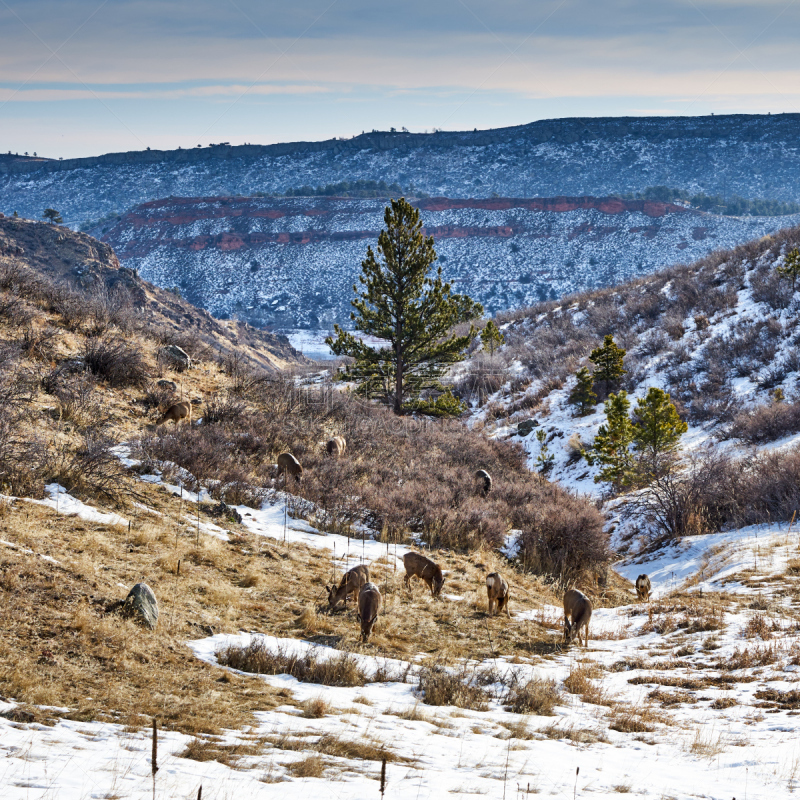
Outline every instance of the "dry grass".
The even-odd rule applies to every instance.
[[[418,687],[426,704],[438,706],[447,705],[479,711],[487,711],[489,696],[484,690],[472,683],[476,677],[474,673],[463,666],[451,669],[441,665],[435,664],[422,667],[419,672]]]
[[[600,705],[607,705],[613,702],[608,696],[605,690],[598,686],[591,678],[603,674],[597,668],[587,664],[573,667],[570,673],[564,681],[564,687],[569,693],[579,695],[584,702]]]
[[[620,703],[613,708],[609,718],[609,729],[625,733],[634,733],[638,734],[651,732],[655,730],[657,724],[669,724],[669,718],[658,712],[649,704],[641,703],[637,705]]]
[[[599,728],[595,729],[584,728],[580,728],[573,725],[562,726],[557,724],[553,724],[539,730],[539,733],[549,739],[558,740],[565,739],[580,744],[593,744],[599,742],[608,743],[609,739],[603,730]]]
[[[299,761],[290,763],[285,765],[287,770],[296,778],[321,778],[324,773],[324,762],[318,755],[313,755]]]
[[[120,719],[135,725],[155,715],[162,725],[198,735],[239,727],[253,721],[252,712],[291,702],[290,694],[199,662],[183,642],[222,631],[257,630],[279,636],[304,635],[345,651],[340,661],[328,666],[295,665],[293,669],[321,682],[341,681],[358,686],[367,679],[350,665],[346,650],[377,652],[401,659],[420,649],[420,643],[439,663],[454,663],[467,657],[487,659],[495,649],[526,661],[534,654],[557,652],[559,635],[546,625],[490,623],[491,647],[482,611],[470,602],[434,601],[422,592],[409,596],[398,573],[374,565],[374,576],[384,593],[385,615],[372,643],[361,646],[353,609],[335,614],[320,613],[320,588],[330,577],[330,554],[305,547],[262,543],[257,556],[249,537],[232,536],[228,543],[201,534],[198,546],[193,528],[178,522],[187,506],[161,489],[141,484],[143,500],[164,517],[138,512],[130,530],[57,515],[49,509],[18,501],[7,505],[0,520],[0,537],[59,561],[58,565],[10,548],[0,548],[0,623],[5,633],[0,649],[0,693],[28,703],[67,706],[99,719]],[[156,593],[162,611],[157,631],[148,632],[104,610],[126,594],[117,584],[130,586],[143,576]],[[499,567],[490,553],[474,557],[442,552],[436,558],[468,595],[469,586],[483,587],[486,572]],[[539,579],[506,569],[520,606],[536,607],[555,598]],[[268,660],[254,669],[286,673],[286,666]],[[254,587],[241,579],[250,573],[261,576]]]
[[[302,682],[313,683],[329,686],[363,686],[369,679],[365,672],[360,668],[351,654],[343,653],[331,658],[319,658],[313,652],[303,656],[288,653],[282,649],[272,650],[267,647],[262,639],[254,639],[247,646],[229,645],[216,652],[216,656],[219,663],[237,670],[258,674],[274,675],[287,674]]]
[[[510,687],[506,699],[506,710],[521,714],[533,714],[545,716],[553,715],[555,707],[563,700],[554,681],[535,678],[524,684],[515,684]]]

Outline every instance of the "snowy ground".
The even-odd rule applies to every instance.
[[[527,792],[560,797],[610,797],[629,792],[645,798],[770,798],[788,796],[795,790],[800,757],[794,695],[800,670],[800,631],[790,603],[779,594],[799,552],[798,532],[775,526],[688,539],[672,549],[617,567],[624,576],[650,573],[655,598],[649,607],[638,605],[595,610],[588,652],[573,647],[551,658],[498,658],[469,665],[475,675],[493,670],[488,711],[427,706],[420,700],[416,678],[423,656],[409,662],[355,654],[368,675],[379,669],[392,680],[351,688],[302,683],[287,675],[248,678],[291,691],[298,702],[322,700],[329,707],[322,718],[306,717],[294,704],[259,713],[255,728],[228,732],[221,743],[260,742],[256,755],[243,756],[236,768],[180,757],[191,738],[167,731],[160,735],[156,798],[195,798],[202,783],[204,798],[378,798],[379,762],[323,753],[324,777],[295,778],[288,768],[317,753],[319,741],[354,742],[390,749],[401,760],[388,763],[387,798],[527,797]],[[116,724],[64,720],[52,725],[26,723],[0,716],[0,748],[5,756],[0,772],[3,800],[153,797],[149,731],[131,732]],[[563,693],[554,716],[518,715],[504,709],[507,683],[538,678],[562,683],[579,667],[588,675],[593,694]],[[239,507],[249,531],[275,540],[285,536],[313,547],[346,547],[346,542],[289,517],[285,529],[282,503],[266,504],[260,511]],[[220,647],[251,642],[258,632],[218,635],[188,643],[198,658],[214,664]],[[560,610],[552,605],[543,609],[513,608],[512,619],[492,621],[491,625],[531,625],[534,618],[558,625]],[[319,660],[337,656],[338,652],[300,640],[262,637],[267,649],[314,653]],[[58,508],[86,515],[102,513],[60,491]],[[386,555],[383,544],[364,542],[367,561]],[[12,712],[14,703],[0,702],[0,715]],[[671,599],[673,589],[692,592]],[[451,596],[443,602],[464,602]]]

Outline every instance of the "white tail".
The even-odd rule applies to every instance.
[[[504,610],[506,614],[510,619],[510,612],[508,606],[510,595],[509,587],[506,581],[499,573],[495,572],[487,576],[486,581],[488,600],[488,612],[490,616],[494,613],[500,613]]]
[[[339,456],[343,455],[346,449],[346,440],[340,436],[334,436],[326,442],[326,452],[331,456]]]
[[[563,603],[565,619],[564,624],[564,644],[571,643],[577,638],[580,645],[581,639],[581,629],[584,628],[584,647],[588,647],[589,624],[591,619],[593,607],[590,599],[583,593],[575,589],[569,589],[564,596]]]

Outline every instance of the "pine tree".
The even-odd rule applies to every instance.
[[[403,412],[407,401],[415,399],[424,388],[443,388],[439,380],[449,365],[459,360],[475,334],[473,327],[465,337],[450,333],[454,325],[482,316],[483,308],[465,295],[451,294],[450,285],[443,282],[440,267],[433,278],[428,276],[436,257],[433,238],[424,236],[419,211],[402,198],[391,202],[384,213],[385,227],[378,236],[377,254],[368,246],[366,259],[362,262],[361,291],[354,285],[357,296],[352,303],[355,310],[351,315],[356,330],[388,342],[389,347],[370,347],[353,334],[335,326],[336,338],[329,337],[325,340],[335,355],[353,357],[354,363],[346,368],[344,377],[357,382],[359,391],[368,396],[383,396],[398,414]]]
[[[554,463],[554,455],[549,450],[546,440],[546,432],[541,428],[536,432],[536,437],[539,444],[540,451],[536,461],[539,473],[543,475],[548,474],[553,467]]]
[[[491,356],[493,356],[495,349],[505,343],[505,338],[493,321],[489,320],[484,328],[481,332],[480,336],[484,349],[489,351]]]
[[[52,225],[53,223],[60,224],[64,222],[60,214],[57,210],[50,208],[46,208],[42,216],[45,220],[46,218]]]
[[[576,374],[576,384],[569,396],[569,402],[577,406],[579,415],[584,416],[589,413],[595,406],[598,398],[593,390],[593,378],[586,367],[582,367]]]
[[[591,453],[586,455],[590,463],[598,463],[602,465],[600,472],[595,478],[596,482],[605,481],[610,482],[616,492],[631,484],[634,470],[632,456],[629,448],[634,438],[634,427],[629,416],[630,403],[626,391],[622,390],[617,394],[611,394],[605,403],[606,423],[600,427],[594,441]]]
[[[589,359],[595,366],[593,377],[595,386],[602,384],[602,397],[606,396],[609,391],[616,386],[619,380],[626,372],[623,366],[623,361],[626,351],[615,344],[611,334],[605,336],[603,346],[595,349],[591,352]]]
[[[780,264],[776,267],[776,271],[783,277],[791,278],[792,282],[792,292],[794,292],[797,277],[800,276],[800,250],[795,248],[787,253],[782,264]]]
[[[645,479],[650,480],[663,474],[664,468],[674,460],[681,436],[688,430],[688,425],[680,419],[676,407],[671,401],[669,394],[659,388],[651,387],[645,397],[637,401],[633,424],[633,444],[640,457],[639,469]]]

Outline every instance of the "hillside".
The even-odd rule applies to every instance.
[[[94,235],[111,244],[124,264],[159,286],[178,287],[186,298],[219,317],[236,316],[257,325],[330,329],[334,323],[348,323],[352,293],[367,246],[374,243],[383,224],[384,199],[203,197],[166,199],[142,205],[91,230]],[[434,236],[444,276],[458,290],[481,302],[489,314],[526,306],[544,299],[618,283],[680,261],[691,261],[721,247],[729,247],[796,223],[797,217],[720,217],[657,201],[583,197],[523,199],[496,198],[463,200],[434,198],[415,200],[428,234]]]
[[[673,481],[641,495],[634,492],[609,506],[621,511],[622,528],[635,536],[634,547],[681,533],[690,524],[702,530],[723,531],[743,525],[790,519],[800,503],[796,488],[800,423],[800,363],[797,359],[799,298],[790,280],[775,273],[785,254],[800,244],[800,228],[791,228],[731,250],[719,251],[690,265],[674,267],[614,288],[580,294],[501,317],[507,342],[494,359],[478,354],[456,383],[463,395],[473,399],[472,425],[497,437],[522,441],[531,469],[537,469],[541,446],[535,432],[545,430],[547,448],[554,460],[548,477],[583,494],[610,499],[610,484],[594,482],[600,467],[587,465],[580,451],[591,446],[605,417],[602,401],[585,417],[568,400],[579,367],[590,366],[588,355],[610,334],[626,352],[624,364],[626,371],[618,387],[627,391],[632,401],[644,397],[651,386],[667,390],[690,429],[682,438],[683,462]],[[530,419],[534,430],[517,440],[517,425]],[[658,511],[651,501],[664,504]],[[617,538],[616,546],[629,545]]]
[[[765,402],[761,364],[784,364],[783,386],[791,403],[794,296],[769,270],[786,247],[800,240],[797,229],[618,287],[501,318],[509,342],[493,360],[474,353],[457,387],[477,389],[470,419],[442,422],[397,417],[332,385],[327,373],[279,373],[249,366],[234,347],[225,359],[201,348],[192,367],[178,373],[157,358],[163,341],[109,296],[54,284],[34,270],[37,260],[59,274],[104,275],[114,262],[106,245],[42,224],[5,239],[0,257],[0,717],[3,795],[11,800],[118,798],[203,798],[378,797],[385,760],[385,797],[442,798],[564,796],[610,798],[634,792],[647,800],[709,798],[788,796],[797,789],[797,669],[800,658],[800,584],[796,537],[783,521],[800,485],[800,468],[771,472],[757,496],[742,482],[732,488],[759,514],[775,485],[787,492],[767,525],[697,530],[657,550],[608,527],[596,504],[528,471],[529,440],[512,436],[514,421],[534,415],[556,444],[559,433],[596,420],[568,418],[558,397],[590,345],[605,331],[628,337],[631,389],[697,357],[692,380],[702,388],[715,358],[746,402],[708,406],[693,394],[684,401],[695,431],[725,447],[740,408]],[[363,562],[384,600],[370,641],[362,642],[352,600],[336,611],[328,608],[326,587]],[[564,642],[561,597],[567,585],[579,585],[594,603],[587,650]],[[444,591],[435,599],[417,579],[404,587],[403,555],[421,548],[444,569]],[[152,587],[161,613],[153,631],[120,614],[120,600],[140,580]],[[500,570],[510,584],[510,615],[488,616],[485,577]],[[154,426],[157,415],[177,394],[200,400],[191,424]],[[285,486],[276,477],[275,456],[288,448],[303,462],[303,479]],[[653,599],[636,604],[630,581],[643,571],[652,576]],[[472,475],[478,466],[490,470],[495,484],[487,497],[476,491]],[[338,459],[324,455],[325,438],[345,434],[349,447]],[[581,485],[561,460],[553,471],[568,485]],[[157,771],[153,771],[152,719],[158,722]],[[729,338],[739,353],[713,351]],[[488,403],[477,402],[498,381]]]
[[[188,150],[116,153],[90,158],[40,162],[0,161],[0,202],[5,210],[38,219],[45,207],[57,207],[72,226],[123,212],[140,203],[167,196],[198,197],[278,193],[301,186],[363,180],[387,180],[434,196],[487,198],[495,194],[505,197],[602,196],[642,191],[645,187],[662,185],[713,195],[800,201],[800,137],[797,114],[694,117],[588,118],[543,120],[520,126],[493,130],[422,134],[374,131],[346,140],[239,146],[216,145]]]
[[[12,272],[29,270],[53,283],[73,289],[77,294],[107,307],[105,314],[119,313],[135,318],[135,324],[154,332],[165,342],[182,345],[192,355],[209,350],[222,359],[234,351],[253,366],[271,370],[281,369],[302,359],[284,337],[265,332],[236,321],[220,321],[175,294],[143,280],[135,270],[122,266],[111,247],[85,234],[72,232],[67,228],[0,216],[0,258],[5,269]]]

